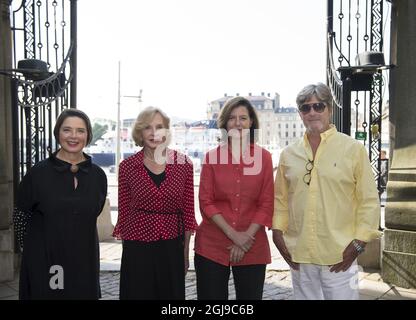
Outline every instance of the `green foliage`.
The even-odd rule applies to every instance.
[[[94,145],[96,141],[100,139],[107,131],[108,130],[108,126],[106,125],[101,125],[97,123],[94,123],[92,130],[93,134],[93,138],[91,142],[91,145]]]

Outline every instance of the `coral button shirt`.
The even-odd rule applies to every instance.
[[[270,152],[252,143],[238,162],[233,158],[227,145],[222,145],[212,150],[206,154],[202,168],[199,193],[200,208],[203,219],[196,232],[195,245],[195,253],[223,265],[237,265],[266,264],[271,262],[271,254],[265,227],[271,228],[272,223],[274,190],[272,160]],[[210,218],[216,214],[221,214],[228,224],[238,231],[246,231],[252,222],[262,225],[255,236],[255,242],[239,263],[234,264],[230,262],[230,252],[227,248],[233,243]]]

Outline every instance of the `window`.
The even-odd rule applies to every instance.
[[[296,137],[296,132],[293,132],[293,137]]]
[[[281,128],[281,124],[279,122],[278,126],[279,130]]]
[[[288,132],[285,132],[285,137],[288,137]]]
[[[288,146],[288,141],[286,141],[285,145]]]
[[[294,129],[296,129],[296,123],[294,123],[293,126]]]
[[[288,128],[289,127],[287,123],[286,123],[285,127],[286,127],[287,130]]]

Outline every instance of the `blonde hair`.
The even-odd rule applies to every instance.
[[[161,109],[154,107],[149,106],[142,111],[138,116],[133,126],[132,133],[132,137],[136,145],[142,147],[144,146],[142,132],[149,124],[157,113],[159,113],[163,119],[163,123],[166,130],[170,128],[170,119]]]

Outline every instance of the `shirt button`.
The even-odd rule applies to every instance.
[[[239,197],[239,194],[236,194],[236,197]]]
[[[238,211],[238,208],[235,208],[235,211]]]
[[[238,178],[237,183],[240,183],[240,180]]]

